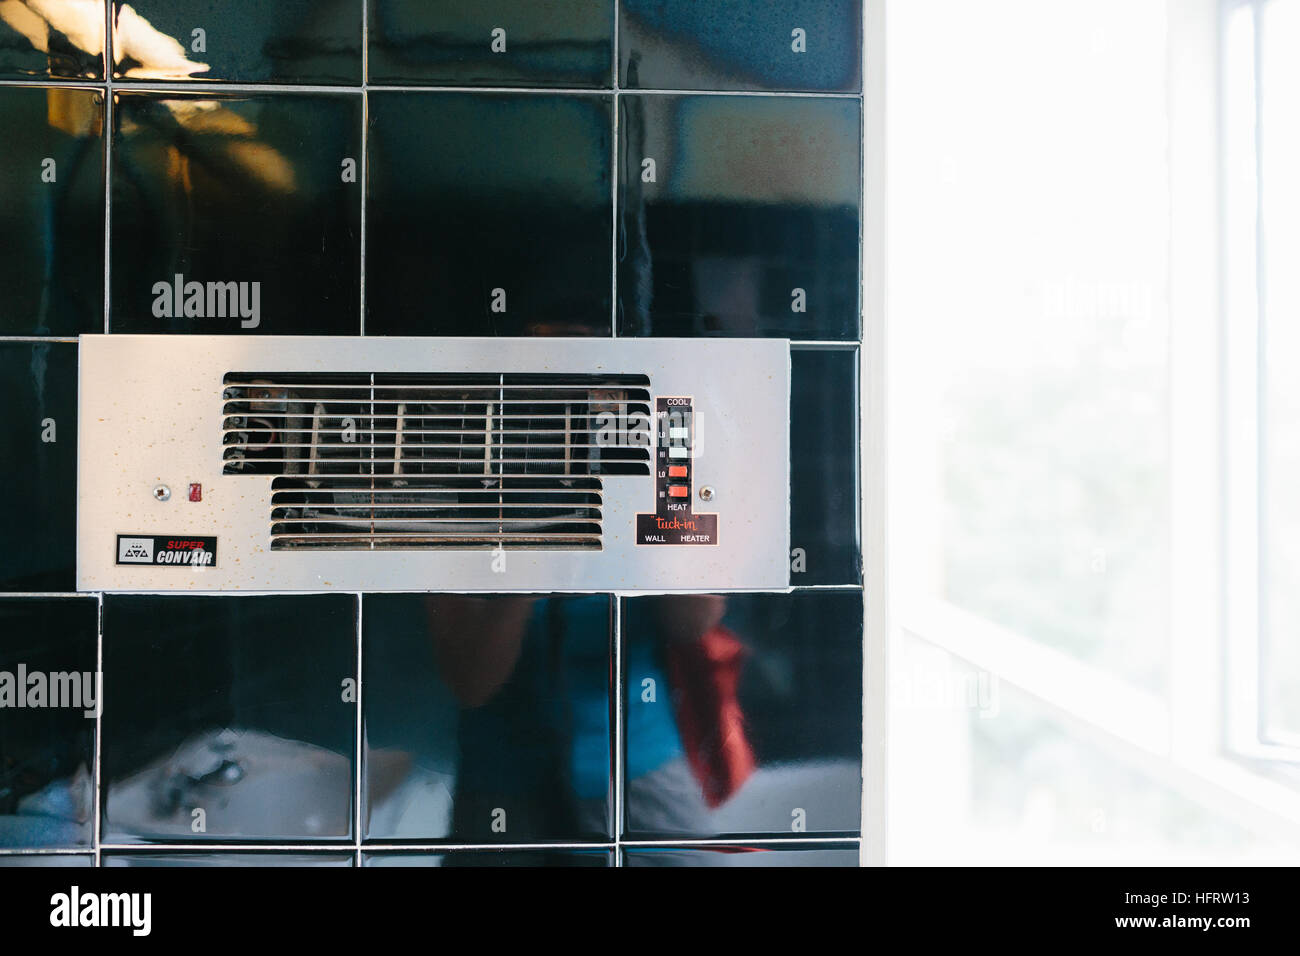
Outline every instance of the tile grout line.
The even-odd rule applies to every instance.
[[[361,95],[361,149],[359,179],[360,185],[360,234],[359,239],[360,261],[359,320],[360,335],[366,335],[366,268],[368,184],[368,145],[369,105],[368,92],[369,0],[362,1]]]
[[[356,867],[361,867],[362,787],[363,735],[362,704],[363,596],[359,591],[356,595],[357,603],[356,616],[356,699],[354,703],[355,711],[354,779],[355,783],[353,817],[353,846]]]
[[[425,589],[419,590],[387,590],[376,593],[392,594],[485,596],[506,593],[521,595],[606,595],[616,597],[668,597],[698,595],[740,596],[745,595],[770,595],[779,596],[812,591],[832,591],[861,592],[864,586],[858,582],[849,584],[797,585],[787,590],[770,588],[740,589],[714,589],[694,588],[675,590],[595,590],[519,589],[510,591]],[[319,596],[357,593],[348,591],[301,589],[249,591],[157,590],[145,590],[120,591],[135,596],[176,596],[180,594],[192,596],[225,598],[290,596]],[[7,592],[0,589],[0,600],[68,599],[89,598],[100,592],[82,591],[42,592]]]
[[[836,351],[853,351],[859,348],[861,344],[858,340],[809,340],[789,339],[791,350],[813,351],[817,350]],[[9,335],[0,334],[0,342],[67,343],[75,343],[79,340],[76,336]],[[459,336],[414,335],[410,336],[383,336],[387,338],[401,337],[417,339],[452,338],[464,338],[472,336]],[[640,341],[652,342],[665,337],[657,336],[628,336]],[[210,333],[165,332],[152,334],[178,336]],[[726,337],[717,337],[726,342]]]
[[[846,836],[809,836],[805,835],[740,837],[699,837],[628,839],[582,842],[572,841],[500,843],[467,843],[431,840],[422,841],[361,843],[361,847],[367,852],[429,852],[539,850],[585,850],[650,847],[760,846],[776,849],[783,847],[811,845],[849,848],[861,842],[861,837],[850,834]],[[139,843],[103,843],[97,848],[110,852],[179,852],[196,854],[222,852],[273,852],[354,853],[356,848],[350,843],[317,843],[215,842],[197,841],[188,843],[147,842]],[[0,857],[51,855],[92,856],[90,849],[71,847],[39,847],[17,848],[0,848]]]
[[[114,118],[113,85],[113,58],[112,51],[113,29],[113,3],[109,0],[105,5],[103,64],[104,87],[103,130],[104,143],[103,158],[104,187],[103,284],[103,333],[108,334],[110,330],[111,302],[111,232],[112,154]]]
[[[112,852],[126,851],[143,853],[158,852],[177,852],[198,854],[224,852],[258,852],[273,853],[296,852],[351,854],[355,851],[350,844],[304,843],[197,843],[142,843],[108,844],[104,848]],[[378,843],[362,844],[367,852],[381,852],[404,851],[413,852],[541,850],[574,849],[609,849],[614,846],[610,841],[585,843],[515,843],[481,844],[442,842]],[[38,851],[0,851],[0,856],[29,855],[35,852],[67,854],[78,852],[64,849],[47,849]]]
[[[110,333],[111,301],[111,226],[112,150],[114,115],[113,88],[113,2],[109,0],[105,5],[103,57],[104,101],[102,114],[104,145],[103,181],[104,185],[103,254],[103,333]],[[92,829],[93,864],[97,868],[102,867],[102,754],[104,694],[103,663],[104,597],[103,591],[96,594],[97,621],[96,634],[96,701],[92,809],[93,814]],[[80,357],[78,353],[78,371],[80,368]]]
[[[359,335],[366,335],[366,280],[368,157],[369,100],[368,96],[369,0],[362,0],[361,79],[361,127],[359,249]],[[355,783],[354,800],[353,833],[354,848],[353,865],[359,870],[362,866],[361,846],[363,766],[364,750],[362,737],[364,729],[362,708],[363,614],[363,594],[357,591],[356,628],[356,678],[354,770]],[[374,395],[372,374],[371,400]]]
[[[701,837],[622,840],[621,845],[625,847],[670,847],[685,846],[689,847],[728,846],[764,846],[776,848],[787,845],[803,845],[812,844],[850,847],[860,842],[860,837],[851,834],[846,836],[803,836],[793,835],[789,837],[719,837],[715,838]]]
[[[93,816],[91,831],[95,867],[101,866],[102,828],[101,813],[102,751],[102,723],[104,686],[103,673],[103,639],[104,597],[101,591],[97,596],[96,659],[96,705],[93,756],[94,761],[92,807]]]
[[[276,83],[204,82],[191,79],[167,81],[126,80],[118,89],[134,91],[175,93],[201,96],[205,93],[315,93],[360,95],[365,90],[420,93],[460,92],[469,93],[513,93],[543,95],[552,94],[594,96],[608,95],[615,90],[611,87],[480,86],[373,84],[369,83],[326,85]],[[619,90],[637,95],[656,96],[722,96],[839,99],[859,100],[863,94],[856,92],[770,90],[633,89]],[[27,79],[0,79],[0,86],[71,88],[79,87],[101,89],[113,85],[111,80],[75,79],[64,80],[50,77]]]
[[[621,597],[610,596],[613,604],[614,670],[613,688],[614,698],[614,728],[613,743],[614,799],[613,814],[615,867],[622,867],[622,855],[620,851],[625,815],[624,763],[624,681],[622,657],[623,638],[622,634]]]
[[[618,243],[620,214],[619,203],[619,165],[621,116],[619,80],[619,8],[622,2],[615,2],[613,15],[612,62],[611,82],[613,93],[612,101],[611,184],[611,313],[610,337],[618,337]]]
[[[20,342],[43,343],[74,343],[78,342],[78,337],[54,336],[44,336],[0,335],[0,342]],[[63,592],[50,592],[53,593],[65,593]]]

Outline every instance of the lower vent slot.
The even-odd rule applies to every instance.
[[[448,548],[471,549],[599,549],[601,545],[601,481],[595,478],[523,479],[509,477],[464,479],[377,477],[370,480],[277,478],[272,482],[271,549],[380,550]]]

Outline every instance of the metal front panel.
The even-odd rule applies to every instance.
[[[789,348],[783,340],[376,338],[272,336],[98,335],[80,337],[77,588],[96,591],[274,591],[301,590],[583,591],[781,589],[789,586]],[[269,528],[271,476],[223,474],[221,422],[223,379],[227,373],[270,370],[291,373],[335,372],[641,374],[649,376],[652,396],[691,398],[695,425],[691,491],[696,512],[716,513],[716,544],[636,544],[637,515],[656,512],[655,476],[604,476],[602,547],[598,550],[271,551]],[[144,542],[119,544],[119,536],[185,541],[216,537],[214,565],[156,563]],[[161,484],[171,491],[166,501],[157,500],[153,492]],[[201,501],[189,501],[190,484],[201,486]],[[707,505],[698,496],[706,486],[714,492]]]

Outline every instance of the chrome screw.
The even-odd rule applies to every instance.
[[[705,486],[700,488],[699,493],[700,499],[704,501],[710,501],[714,498],[715,492],[713,486]]]
[[[160,484],[155,486],[152,493],[156,500],[160,502],[165,502],[170,499],[171,494],[170,489],[165,484]]]

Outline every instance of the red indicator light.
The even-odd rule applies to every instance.
[[[202,499],[202,489],[200,483],[190,483],[188,489],[188,499],[192,502],[200,502]]]

